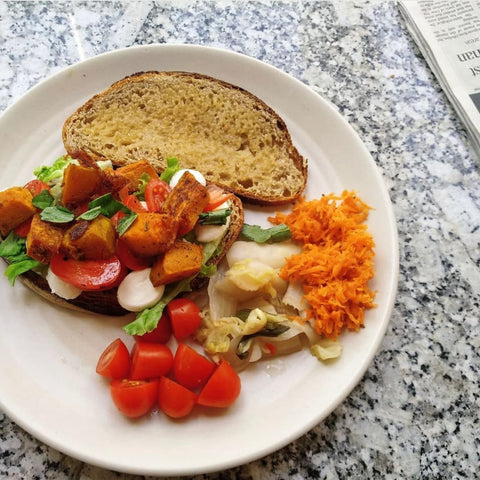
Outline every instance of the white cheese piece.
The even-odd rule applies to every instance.
[[[202,225],[198,223],[195,227],[195,232],[196,238],[199,242],[204,243],[214,242],[222,238],[227,230],[229,226],[230,222],[230,217],[227,217],[226,225]],[[214,211],[229,208],[229,204],[228,200],[223,203],[214,209]]]
[[[69,300],[76,298],[82,293],[82,290],[66,282],[54,274],[49,267],[46,277],[50,290],[55,294],[64,299]]]
[[[169,183],[170,187],[174,187],[178,182],[185,172],[188,172],[192,174],[198,182],[204,186],[206,186],[206,180],[204,176],[198,171],[193,169],[183,169],[178,171],[172,176],[172,177]]]
[[[162,298],[164,291],[164,285],[154,287],[150,280],[150,274],[151,268],[130,272],[122,281],[118,287],[117,298],[120,305],[124,308],[129,311],[137,312],[154,305]]]

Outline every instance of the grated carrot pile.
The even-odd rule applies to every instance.
[[[318,334],[331,338],[336,338],[344,328],[357,331],[364,323],[364,310],[375,307],[373,301],[375,294],[367,285],[374,275],[374,242],[364,223],[368,216],[370,208],[354,192],[344,191],[341,196],[331,194],[315,200],[307,201],[302,198],[294,206],[290,214],[279,213],[269,219],[274,224],[284,223],[291,229],[293,238],[303,244],[302,252],[287,259],[286,263],[281,272],[282,278],[292,281],[299,281],[303,286],[304,295],[309,304],[305,320],[312,320]]]

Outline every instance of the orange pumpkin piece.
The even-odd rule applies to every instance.
[[[32,203],[32,195],[30,191],[21,187],[13,187],[0,192],[0,234],[5,237],[8,233],[26,220],[33,216],[37,211],[35,207]]]
[[[32,219],[31,226],[26,238],[27,255],[41,263],[48,264],[53,256],[58,252],[63,239],[64,229],[58,226],[52,224],[41,219],[39,214],[35,214]]]
[[[87,200],[97,191],[100,185],[102,176],[100,170],[96,168],[92,168],[78,165],[71,163],[73,164],[68,165],[64,172],[62,199],[62,204],[67,205],[77,204]]]
[[[150,275],[150,279],[154,287],[178,281],[188,277],[198,272],[201,268],[203,255],[203,246],[180,240],[177,240],[167,252],[156,261],[152,267]]]
[[[128,179],[129,183],[129,187],[130,191],[134,191],[138,190],[139,182],[143,174],[148,175],[150,179],[159,178],[157,172],[150,163],[146,160],[141,160],[136,162],[126,165],[115,170],[115,173],[124,177]]]
[[[161,213],[146,212],[144,213],[138,213],[135,220],[125,233],[121,237],[123,241],[134,254],[145,257],[156,256],[165,252],[173,245],[177,235],[177,221],[169,215]]]
[[[115,228],[110,220],[102,215],[100,215],[92,221],[79,221],[72,226],[65,232],[60,249],[61,253],[69,257],[82,260],[107,259],[113,256],[115,252],[116,236]]]
[[[207,188],[200,184],[190,172],[186,172],[182,176],[177,184],[168,195],[163,205],[163,208],[165,212],[178,219],[179,224],[178,231],[178,237],[181,237],[193,229],[200,215],[208,203],[209,199]]]

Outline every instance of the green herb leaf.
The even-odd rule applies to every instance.
[[[91,201],[88,205],[89,210],[95,209],[96,207],[100,207],[101,211],[101,214],[110,218],[111,217],[120,210],[127,214],[131,213],[130,209],[129,209],[124,205],[120,202],[115,199],[111,193],[107,193]]]
[[[258,332],[248,335],[243,336],[238,344],[237,349],[237,355],[241,358],[245,358],[247,355],[253,338],[261,336],[266,337],[275,337],[279,336],[291,328],[286,323],[279,323],[275,321],[268,320],[264,328]]]
[[[288,226],[284,224],[280,224],[273,227],[264,229],[257,225],[252,225],[244,224],[242,228],[241,235],[241,239],[249,241],[253,241],[257,243],[274,242],[280,242],[291,238],[291,232]]]
[[[147,184],[150,180],[150,176],[146,173],[145,172],[140,176],[138,188],[137,192],[135,192],[135,195],[140,201],[145,200],[145,189]]]
[[[217,266],[214,264],[209,265],[203,264],[202,264],[199,272],[199,276],[206,277],[211,277],[215,274],[217,270]]]
[[[42,210],[53,205],[54,201],[54,199],[50,192],[46,189],[42,191],[37,195],[32,198],[32,204],[36,207],[42,209]]]
[[[39,167],[34,170],[34,175],[40,180],[44,182],[48,182],[56,178],[62,177],[65,168],[72,160],[72,158],[66,155],[58,158],[51,166],[45,166]]]
[[[231,210],[227,208],[223,209],[206,212],[202,212],[199,216],[199,221],[201,225],[225,225],[227,222],[227,220],[231,213]]]
[[[168,183],[169,183],[171,179],[176,172],[180,170],[180,166],[177,158],[175,157],[170,157],[166,159],[167,163],[167,167],[160,176],[160,179]]]
[[[25,259],[11,264],[6,268],[5,273],[11,285],[13,286],[17,277],[22,274],[34,268],[42,265],[41,263],[29,257]]]
[[[58,206],[51,206],[44,209],[40,214],[41,219],[53,223],[68,223],[72,221],[75,217],[73,212],[68,209],[64,207]]]
[[[93,208],[88,210],[82,214],[77,217],[77,220],[85,220],[89,221],[93,220],[99,216],[102,212],[102,208],[99,206]]]
[[[25,238],[20,237],[12,230],[0,245],[0,257],[11,257],[26,252],[26,242]]]
[[[120,237],[121,236],[128,230],[128,229],[133,223],[137,217],[137,214],[134,212],[130,212],[129,214],[125,216],[120,219],[117,225],[117,231]]]

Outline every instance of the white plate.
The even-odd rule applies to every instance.
[[[366,328],[343,336],[344,353],[338,361],[329,365],[321,364],[306,351],[253,367],[241,374],[243,390],[238,402],[228,411],[193,416],[186,421],[174,422],[159,414],[139,421],[130,421],[121,416],[110,403],[108,385],[93,372],[98,356],[112,339],[120,335],[131,343],[121,332],[122,319],[78,314],[57,308],[23,287],[18,281],[13,289],[5,279],[1,280],[0,301],[3,310],[0,321],[0,407],[19,425],[45,443],[78,459],[110,469],[140,474],[183,475],[219,470],[239,465],[269,454],[299,437],[320,422],[343,401],[364,374],[382,340],[393,307],[397,284],[398,258],[396,226],[389,196],[374,162],[357,135],[330,103],[290,76],[257,60],[224,50],[187,45],[150,45],[115,51],[78,63],[56,74],[34,87],[0,117],[0,189],[22,184],[31,178],[34,167],[50,163],[63,153],[61,130],[64,120],[88,98],[126,75],[145,70],[180,70],[204,73],[244,87],[264,100],[283,117],[299,150],[309,161],[308,198],[317,197],[324,193],[353,189],[374,208],[368,222],[376,243],[376,276],[372,286],[377,291],[377,308],[366,313]],[[247,213],[250,222],[260,218],[259,212]]]

